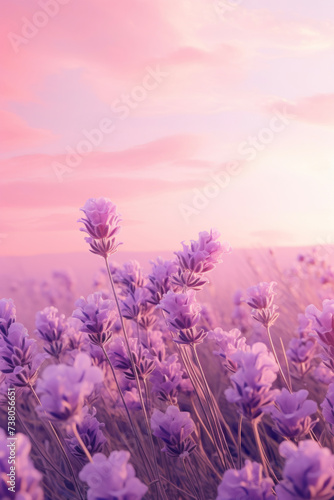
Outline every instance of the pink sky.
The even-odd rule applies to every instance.
[[[195,238],[199,231],[216,227],[233,247],[243,247],[334,243],[333,207],[334,153],[334,6],[332,0],[293,0],[102,0],[0,0],[2,61],[0,79],[1,100],[0,125],[1,146],[0,167],[0,255],[26,255],[87,250],[82,234],[78,230],[79,209],[89,197],[107,196],[116,202],[124,220],[122,239],[126,251],[174,250],[181,240]]]

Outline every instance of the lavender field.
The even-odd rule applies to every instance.
[[[327,247],[309,248],[278,258],[274,249],[240,254],[233,262],[233,251],[216,230],[203,231],[190,242],[183,242],[173,255],[156,258],[143,268],[139,262],[122,258],[122,222],[116,206],[106,198],[90,198],[84,206],[80,224],[87,241],[87,264],[82,267],[82,273],[93,274],[89,284],[72,271],[56,271],[47,279],[10,279],[9,273],[1,285],[4,296],[0,302],[0,353],[1,387],[0,498],[21,500],[60,499],[119,500],[156,499],[241,500],[287,500],[300,499],[329,500],[334,498],[334,269],[331,264],[332,250]]]

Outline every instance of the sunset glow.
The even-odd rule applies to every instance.
[[[2,1],[1,31],[3,52],[0,82],[2,106],[1,117],[0,255],[32,255],[42,253],[86,251],[85,243],[78,229],[79,208],[90,197],[106,196],[115,202],[124,220],[122,236],[125,251],[175,250],[181,240],[195,237],[200,230],[216,227],[233,247],[309,245],[334,243],[333,208],[334,44],[333,3],[296,0],[235,2],[218,0],[98,0]]]

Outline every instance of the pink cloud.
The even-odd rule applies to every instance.
[[[290,102],[283,99],[278,99],[270,104],[267,108],[268,111],[273,112],[278,111],[290,115],[298,120],[326,126],[334,126],[334,94],[320,94],[303,98],[295,102]]]
[[[3,191],[0,202],[2,207],[19,207],[27,209],[33,207],[41,207],[82,206],[87,198],[105,196],[111,198],[115,203],[119,204],[125,201],[137,199],[142,199],[154,193],[155,195],[165,193],[183,190],[202,185],[202,182],[198,180],[188,181],[166,181],[157,179],[141,178],[137,179],[133,178],[129,179],[123,178],[106,178],[90,179],[80,179],[80,177],[74,181],[61,183],[44,181],[36,182],[19,181],[8,184]]]
[[[74,180],[87,173],[97,177],[109,175],[118,172],[123,175],[129,172],[145,170],[150,167],[171,163],[178,163],[192,159],[196,154],[204,140],[200,137],[184,134],[160,138],[145,144],[134,146],[125,150],[109,152],[103,152],[95,151],[85,156],[75,154],[79,161],[78,166],[71,169],[70,174],[64,174],[64,179],[71,177]],[[0,182],[6,182],[11,179],[24,178],[31,180],[35,178],[40,179],[44,178],[57,183],[57,178],[52,166],[56,163],[66,165],[67,154],[48,155],[44,154],[34,154],[10,158],[0,161],[0,165],[3,176]],[[77,144],[72,144],[71,151],[77,152]]]
[[[8,111],[0,110],[0,133],[2,140],[2,148],[3,152],[6,152],[18,150],[25,148],[30,148],[39,146],[54,139],[54,135],[50,132],[46,130],[33,128],[28,125],[24,120],[15,114]]]

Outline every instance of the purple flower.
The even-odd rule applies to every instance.
[[[175,406],[169,406],[165,413],[155,409],[151,418],[151,427],[154,435],[164,441],[165,446],[162,450],[170,456],[183,458],[188,456],[195,449],[196,445],[189,436],[195,431],[195,425],[188,412],[182,412]]]
[[[209,338],[215,340],[218,350],[213,351],[213,354],[220,356],[226,369],[234,374],[238,368],[237,362],[233,361],[232,356],[239,350],[245,351],[249,351],[251,347],[246,344],[246,338],[241,336],[241,332],[237,329],[233,329],[228,332],[224,331],[220,328],[216,328],[212,331],[208,332]]]
[[[122,267],[118,268],[115,274],[115,282],[120,285],[124,293],[135,292],[136,288],[141,288],[145,286],[147,279],[144,274],[143,268],[140,266],[139,262],[135,260],[131,260],[131,261],[124,263]]]
[[[40,397],[42,406],[37,408],[39,415],[55,422],[81,422],[83,417],[82,410],[85,402],[85,398],[91,394],[95,385],[103,381],[103,374],[101,369],[91,365],[91,360],[87,354],[83,353],[79,353],[76,357],[73,366],[68,366],[64,364],[53,365],[49,365],[44,371],[41,378],[37,382],[37,386],[36,391]]]
[[[137,339],[129,338],[130,346],[133,358],[134,364],[136,368],[139,379],[144,380],[155,370],[155,361],[149,353],[148,349],[144,348],[142,344],[138,344]],[[123,339],[121,337],[117,337],[113,343],[109,347],[108,354],[114,367],[122,371],[128,380],[135,380],[135,375],[133,371],[131,362],[127,353]]]
[[[95,417],[97,409],[93,408],[90,414],[88,406],[84,406],[82,410],[82,421],[77,426],[78,433],[91,455],[102,451],[103,446],[106,441],[106,439],[101,429],[104,425],[103,423],[99,423]],[[67,433],[68,437],[65,439],[73,455],[81,461],[86,463],[87,458],[80,444],[75,436],[72,428],[69,428]]]
[[[310,319],[312,322],[312,328],[316,333],[320,344],[324,349],[327,355],[327,359],[326,360],[331,368],[333,366],[334,350],[334,300],[324,300],[322,304],[324,310],[320,311],[313,305],[307,306],[305,313],[306,318]]]
[[[174,354],[163,361],[158,363],[150,378],[152,385],[152,392],[158,394],[158,398],[163,401],[173,405],[177,404],[177,398],[178,392],[177,388],[181,382],[183,373],[182,372],[181,365],[178,361],[178,356]]]
[[[221,483],[218,488],[218,495],[216,500],[275,500],[273,489],[274,484],[272,479],[263,477],[263,468],[260,464],[246,460],[245,465],[241,470],[230,469],[225,472]]]
[[[186,291],[191,289],[195,291],[199,291],[203,289],[203,288],[209,281],[203,274],[199,273],[197,274],[192,271],[186,270],[182,270],[180,267],[177,272],[171,275],[170,280],[170,284],[173,290],[176,292]]]
[[[155,315],[153,314],[154,310],[154,305],[148,301],[149,297],[149,291],[145,288],[137,288],[134,292],[130,292],[124,300],[122,300],[121,305],[122,315],[127,319],[132,320],[139,324],[143,329],[147,330],[152,327],[156,323],[157,319]]]
[[[311,318],[307,317],[303,314],[299,313],[298,316],[298,328],[297,330],[300,338],[305,338],[305,337],[309,338],[309,334],[313,331],[312,324],[313,323]]]
[[[257,285],[251,287],[247,289],[247,294],[246,303],[254,309],[266,309],[271,307],[274,300],[274,296],[277,294],[272,290],[277,284],[276,282],[272,282],[268,283],[262,282]]]
[[[303,338],[294,338],[290,341],[288,350],[286,352],[287,357],[289,358],[301,376],[303,376],[311,370],[312,366],[312,362],[317,352],[317,345],[312,338],[308,337]]]
[[[148,277],[149,282],[146,286],[152,296],[147,300],[156,306],[160,301],[164,294],[165,294],[171,289],[170,282],[170,277],[173,273],[177,272],[178,266],[174,260],[164,260],[160,257],[158,257],[156,262],[151,261],[152,266],[152,270]]]
[[[64,335],[66,324],[64,315],[58,315],[58,311],[59,310],[52,306],[44,309],[36,314],[36,334],[44,341],[46,345],[44,349],[47,353],[56,358],[59,359],[60,354],[66,349],[66,340]]]
[[[257,285],[251,287],[247,289],[247,297],[245,300],[248,305],[253,309],[252,313],[252,317],[266,327],[269,327],[274,324],[279,315],[277,311],[278,307],[273,304],[274,298],[276,294],[273,289],[277,284],[276,282],[272,282],[268,283],[262,282]]]
[[[175,342],[187,344],[194,343],[201,343],[207,335],[203,330],[196,332],[195,325],[199,322],[201,306],[196,302],[194,290],[189,290],[184,293],[177,293],[170,291],[164,296],[157,308],[160,308],[167,314],[166,321],[171,331],[178,333],[178,337],[174,339]]]
[[[65,338],[66,348],[69,351],[74,351],[76,355],[80,351],[89,351],[89,342],[87,333],[82,331],[82,322],[78,319],[73,317],[69,317],[66,323],[66,327],[64,335]]]
[[[323,415],[326,421],[329,425],[332,433],[334,434],[334,382],[330,382],[325,399],[322,403],[321,406]]]
[[[0,300],[0,334],[7,336],[9,327],[16,321],[16,308],[12,299],[6,299],[4,298]]]
[[[135,475],[135,471],[132,465],[128,463],[130,458],[130,452],[123,451],[113,451],[108,458],[104,455],[100,453],[93,455],[93,463],[87,463],[79,474],[80,480],[86,482],[89,488],[87,495],[87,500],[140,500],[146,493],[148,489]]]
[[[6,381],[16,386],[25,386],[29,384],[33,384],[37,376],[37,371],[47,355],[38,352],[36,341],[30,338],[27,331],[22,324],[14,322],[9,326],[7,337],[3,336],[0,340],[0,371],[6,375]]]
[[[251,320],[248,313],[247,307],[243,298],[243,291],[239,290],[235,292],[233,299],[234,307],[231,318],[232,320],[232,324],[237,328],[244,334],[250,329],[251,325]]]
[[[143,340],[142,343],[157,360],[162,361],[165,359],[166,351],[166,344],[164,340],[162,332],[159,330],[151,330],[148,335],[147,343]]]
[[[232,388],[228,388],[225,392],[226,397],[229,402],[237,404],[240,413],[250,420],[255,420],[261,418],[264,409],[272,403],[278,391],[270,389],[277,376],[278,367],[272,354],[268,350],[264,343],[254,343],[250,351],[237,351],[232,356],[232,361],[236,362],[239,368],[235,374],[231,376]]]
[[[84,239],[89,243],[91,248],[90,251],[105,258],[116,252],[120,243],[116,243],[116,237],[120,230],[121,217],[117,212],[116,206],[108,198],[89,198],[82,209],[86,217],[78,220],[78,222],[84,223],[84,228],[80,228],[80,230],[85,232],[90,236]]]
[[[311,400],[306,400],[309,391],[304,390],[300,390],[294,393],[290,393],[287,389],[283,388],[280,394],[276,396],[275,405],[267,409],[271,414],[271,416],[276,426],[276,430],[284,437],[291,439],[300,439],[306,436],[313,428],[316,424],[318,420],[314,420],[309,416],[317,412],[317,403]]]
[[[82,323],[81,330],[87,333],[91,342],[97,345],[101,346],[110,340],[113,333],[112,328],[117,318],[116,306],[114,301],[108,299],[104,299],[101,292],[96,292],[88,296],[87,300],[82,296],[75,304],[77,308],[72,315],[75,318],[79,319]]]
[[[42,479],[42,475],[34,466],[29,456],[31,449],[31,445],[28,437],[18,432],[15,436],[16,440],[8,439],[3,429],[0,428],[0,499],[7,500],[14,498],[20,500],[43,500],[44,496],[43,491],[39,484]],[[11,479],[9,475],[10,471],[10,462],[12,458],[11,451],[15,452],[15,479],[11,485]],[[14,489],[8,490],[14,487]],[[15,491],[15,493],[10,493]]]
[[[328,385],[332,382],[334,381],[334,373],[332,370],[322,363],[320,363],[316,368],[313,373],[313,377],[318,381],[326,385]]]
[[[183,250],[175,253],[182,271],[190,271],[196,274],[201,274],[206,273],[214,269],[217,263],[222,262],[222,255],[231,251],[230,245],[226,242],[222,244],[218,241],[217,241],[220,236],[219,232],[211,229],[210,233],[204,232],[199,233],[199,239],[196,241],[192,239],[189,246],[182,242]]]
[[[329,449],[320,447],[314,440],[304,440],[299,443],[298,447],[291,442],[282,442],[279,448],[280,454],[287,459],[283,471],[283,479],[276,488],[278,500],[332,500],[334,493],[334,458]]]

